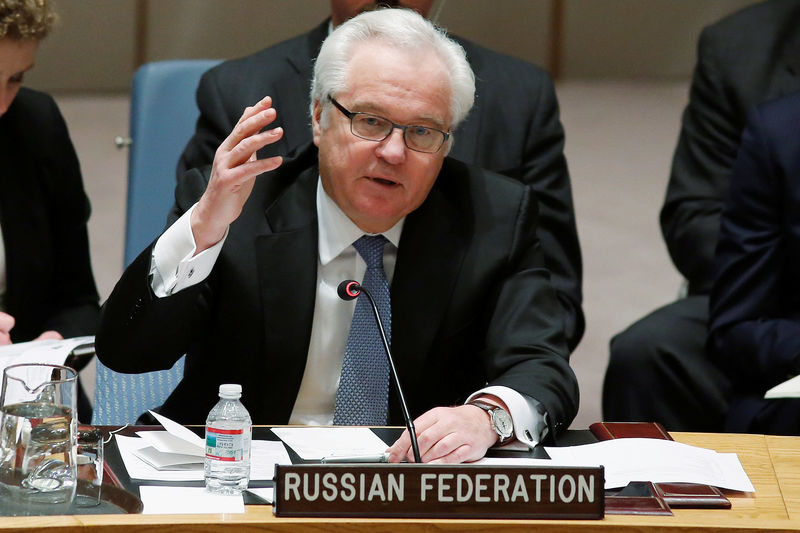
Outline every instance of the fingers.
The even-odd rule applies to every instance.
[[[12,316],[4,312],[0,312],[0,333],[8,334],[15,325],[15,318]]]
[[[483,457],[487,449],[496,442],[497,436],[491,428],[487,416],[483,410],[473,406],[461,406],[453,408],[435,408],[420,416],[415,422],[420,455],[423,462],[449,463],[458,463],[477,460]],[[413,452],[408,432],[404,431],[400,438],[389,448],[389,462],[413,461]]]
[[[2,346],[12,344],[11,339],[9,334],[4,332],[0,332],[0,346]]]
[[[40,335],[34,340],[63,340],[63,336],[59,332],[52,330],[47,330]]]
[[[271,107],[272,103],[271,97],[267,96],[253,106],[247,107],[231,132],[220,145],[220,149],[227,151],[231,150],[244,139],[251,136],[265,127],[274,121],[277,115],[276,110]]]

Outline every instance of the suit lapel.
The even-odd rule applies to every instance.
[[[261,294],[265,337],[265,346],[269,346],[270,373],[282,376],[280,387],[264,391],[265,401],[289,418],[304,371],[310,338],[315,301],[318,254],[318,233],[315,194],[318,172],[315,166],[304,171],[266,211],[267,233],[256,237],[256,258],[258,266],[259,288]]]
[[[443,188],[437,183],[422,206],[407,217],[401,238],[395,272],[391,288],[392,302],[392,345],[398,372],[404,387],[408,390],[415,390],[420,370],[423,366],[437,332],[441,327],[444,314],[450,302],[468,243],[468,222],[460,219],[460,215],[443,192]],[[447,179],[444,166],[438,181]]]

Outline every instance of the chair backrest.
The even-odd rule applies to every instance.
[[[195,94],[201,75],[220,61],[217,60],[178,60],[148,63],[138,69],[133,80],[131,93],[130,134],[131,140],[128,169],[128,187],[124,260],[126,267],[163,231],[169,211],[174,201],[175,173],[179,156],[192,135],[199,112],[196,106]],[[163,403],[183,377],[183,357],[172,369],[142,374],[121,374],[110,370],[98,361],[92,423],[99,425],[134,423],[140,414]]]

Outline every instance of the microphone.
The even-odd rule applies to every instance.
[[[396,370],[391,351],[377,307],[372,296],[368,290],[363,287],[355,280],[344,280],[338,285],[337,290],[338,295],[342,300],[349,301],[355,299],[362,293],[367,297],[371,305],[378,327],[381,336],[395,386],[397,390],[405,422],[410,436],[414,458],[416,463],[421,463],[417,438],[414,427]]]

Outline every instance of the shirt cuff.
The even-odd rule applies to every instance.
[[[541,442],[548,432],[547,419],[547,414],[542,404],[537,400],[522,394],[511,388],[502,386],[489,386],[472,394],[465,403],[469,402],[482,395],[488,394],[500,398],[508,407],[514,428],[514,436],[518,442],[532,448]]]
[[[220,241],[211,247],[194,256],[196,245],[191,227],[191,214],[197,204],[195,204],[161,235],[154,247],[151,259],[150,273],[152,277],[151,286],[154,293],[158,298],[168,296],[199,283],[206,279],[213,268],[228,234],[229,227]]]

